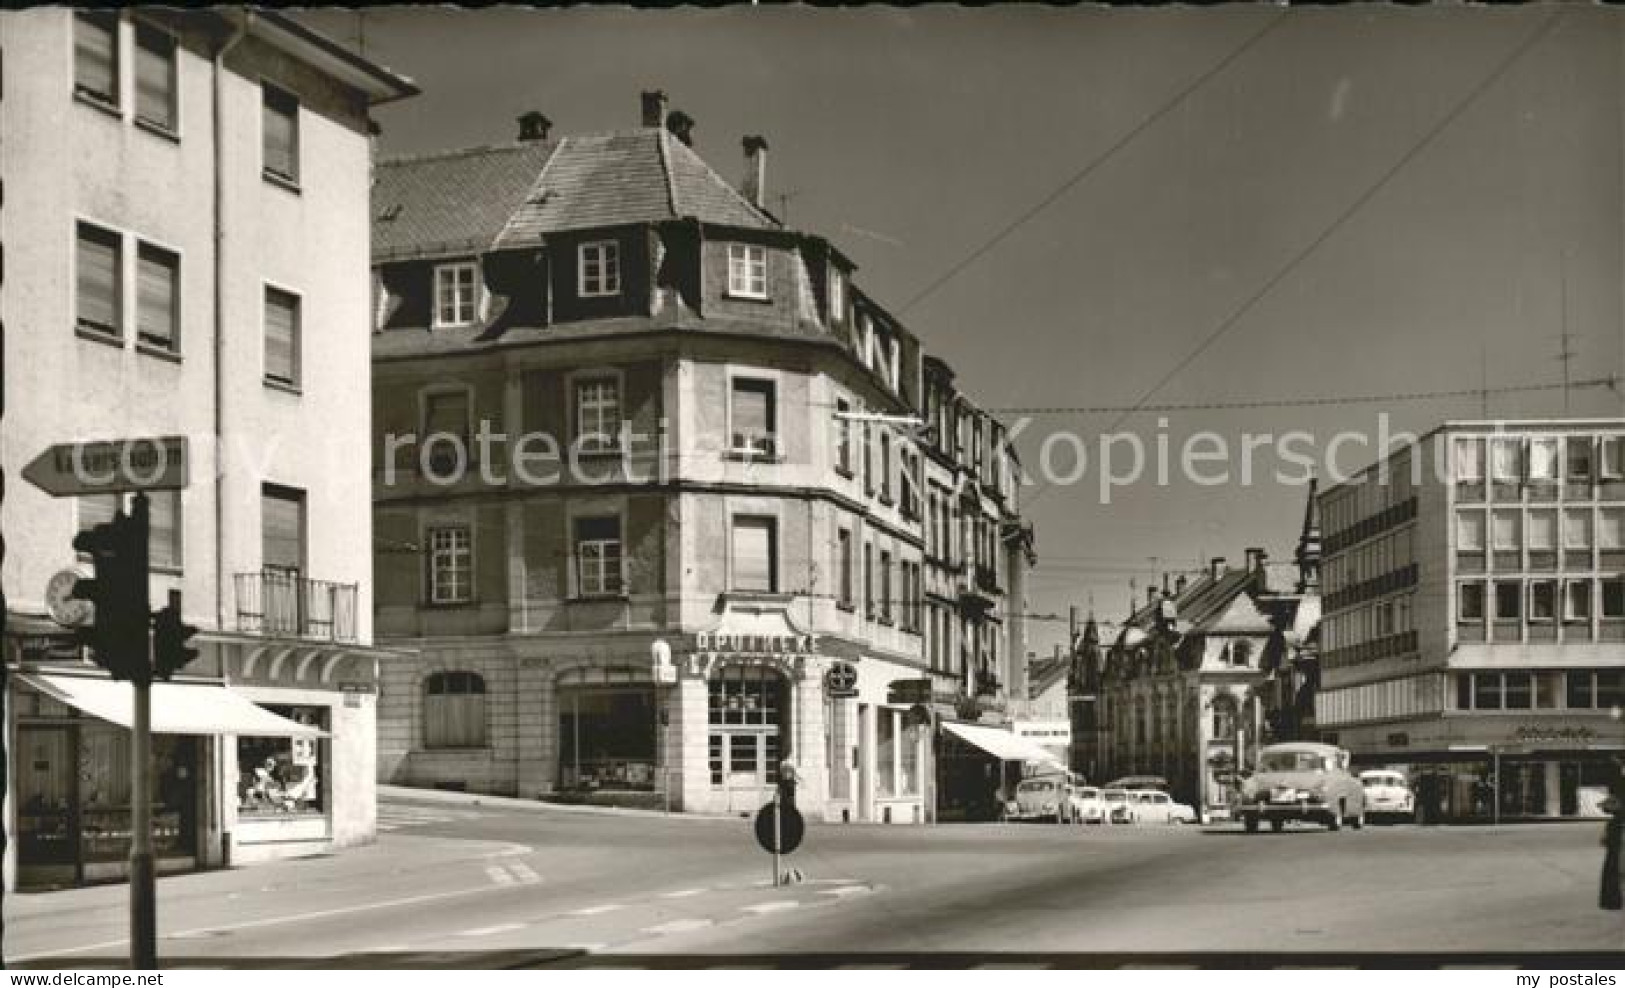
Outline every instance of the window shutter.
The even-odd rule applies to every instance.
[[[117,58],[118,15],[104,12],[84,12],[77,15],[74,26],[75,68],[75,84],[81,90],[114,102],[118,99]]]
[[[291,95],[266,87],[263,97],[263,164],[266,169],[285,178],[298,179],[298,101]]]
[[[78,531],[87,531],[98,525],[111,522],[119,506],[120,495],[112,494],[93,494],[81,496],[77,501]]]
[[[137,332],[140,340],[173,349],[176,339],[178,304],[178,258],[169,252],[143,244],[138,251],[137,302]]]
[[[774,590],[772,567],[773,522],[769,519],[751,519],[741,518],[734,521],[734,587],[740,590],[770,592]]]
[[[175,42],[170,36],[141,24],[136,33],[137,41],[135,63],[136,114],[139,118],[171,130],[175,128]]]
[[[262,497],[262,567],[268,569],[300,571],[303,566],[303,501],[295,497],[269,492]]]
[[[76,278],[77,286],[77,318],[80,322],[116,332],[119,328],[118,312],[119,308],[118,280],[119,248],[117,235],[93,229],[81,227],[78,241]]]
[[[296,379],[295,343],[297,330],[297,299],[293,295],[267,288],[265,310],[265,373],[268,378],[292,384]]]

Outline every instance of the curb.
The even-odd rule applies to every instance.
[[[743,819],[737,816],[674,812],[669,814],[661,811],[619,807],[547,802],[543,800],[380,784],[376,787],[379,800],[428,802],[464,806],[482,806],[533,811],[620,817],[626,819],[683,821],[739,824]]]

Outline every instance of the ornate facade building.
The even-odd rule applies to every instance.
[[[1000,425],[960,395],[945,364],[925,356],[917,336],[860,287],[851,260],[824,237],[787,227],[763,205],[768,142],[744,139],[744,180],[736,190],[694,152],[691,119],[648,92],[637,129],[555,137],[545,116],[526,115],[517,143],[386,161],[374,192],[377,621],[380,635],[418,655],[385,667],[378,777],[387,781],[547,798],[664,805],[690,812],[744,813],[762,804],[787,758],[799,769],[801,809],[829,819],[921,822],[956,799],[960,781],[939,779],[932,725],[998,708],[1021,632],[1019,594],[1032,543],[1016,512],[1016,461]]]

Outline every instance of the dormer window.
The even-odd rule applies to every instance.
[[[730,296],[764,300],[768,299],[766,248],[761,246],[733,244],[729,245],[728,292]]]
[[[839,269],[831,267],[828,285],[828,299],[829,319],[831,323],[840,323],[844,321],[845,313],[845,279],[843,274]]]
[[[477,320],[478,292],[477,267],[472,261],[437,265],[434,270],[435,288],[435,328],[447,328],[471,325]]]
[[[620,275],[617,243],[610,241],[581,244],[578,253],[578,294],[582,297],[601,297],[614,296],[620,294]]]

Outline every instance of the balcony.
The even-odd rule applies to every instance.
[[[335,642],[355,642],[357,633],[358,585],[308,579],[292,573],[268,570],[263,572],[235,574],[238,631],[274,638],[288,638]]]

